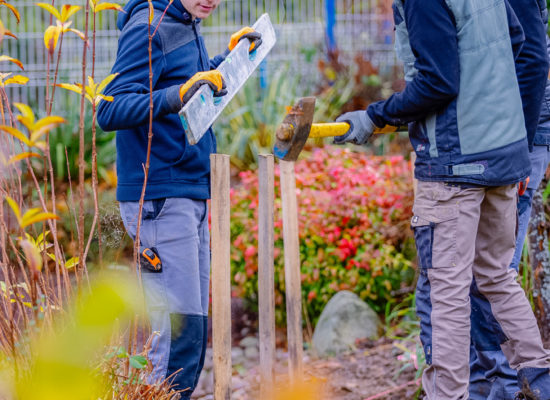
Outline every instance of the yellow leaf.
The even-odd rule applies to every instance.
[[[15,7],[8,3],[4,2],[1,3],[3,4],[13,13],[17,20],[17,23],[21,22],[20,21],[20,16],[19,12]]]
[[[8,203],[8,204],[14,213],[18,221],[20,221],[21,217],[21,214],[20,209],[18,205],[11,197],[7,196],[6,195],[6,200]]]
[[[72,5],[63,5],[62,8],[60,21],[63,22],[67,21],[68,19],[78,11],[79,11],[81,7],[80,6]]]
[[[17,59],[5,55],[1,55],[3,56],[0,56],[0,61],[9,61],[15,64],[21,68],[23,71],[24,69],[22,62]]]
[[[79,258],[77,257],[73,257],[66,261],[65,266],[68,269],[74,268],[79,262]]]
[[[54,128],[53,127],[66,122],[67,121],[63,118],[59,116],[49,116],[41,119],[34,124],[33,129],[35,130],[40,129],[46,126],[53,125],[50,129]],[[31,139],[32,141],[32,136]]]
[[[151,25],[153,21],[154,17],[154,9],[153,4],[151,0],[148,0],[149,6],[149,25]]]
[[[85,35],[81,31],[74,29],[70,29],[68,30],[76,34],[84,41],[85,39]]]
[[[114,98],[113,96],[107,96],[100,94],[98,94],[96,98],[96,105],[100,103],[101,100],[105,100],[106,101],[111,102],[115,99]]]
[[[88,76],[88,86],[90,89],[91,87],[92,93],[96,93],[95,92],[97,86],[94,81],[92,77],[90,76]]]
[[[114,73],[116,74],[111,74],[106,77],[106,78],[102,80],[100,84],[98,85],[96,93],[101,94],[107,86],[110,83],[120,74],[118,73]]]
[[[2,21],[0,19],[0,44],[2,43],[7,30],[6,30],[4,25]]]
[[[57,125],[54,124],[50,125],[46,125],[41,127],[41,128],[34,130],[31,134],[31,142],[32,146],[36,146],[38,140],[56,126]]]
[[[45,141],[36,141],[33,143],[33,147],[35,147],[41,149],[42,151],[46,151],[47,145]]]
[[[59,218],[56,214],[52,213],[40,213],[27,218],[23,217],[21,221],[21,228],[24,228],[30,225],[35,223],[40,222],[51,219],[55,219],[58,220]]]
[[[29,78],[24,76],[18,75],[16,75],[8,79],[3,83],[6,85],[15,84],[24,85],[29,82]]]
[[[54,26],[52,25],[47,28],[44,34],[44,42],[45,46],[50,52],[54,51],[57,45],[58,40],[62,30],[63,29],[58,26]]]
[[[12,135],[13,136],[18,139],[25,144],[29,146],[32,146],[32,144],[29,140],[22,132],[15,128],[6,126],[0,126],[0,130]]]
[[[44,9],[52,14],[52,15],[57,18],[55,19],[62,20],[61,16],[58,10],[50,4],[44,3],[36,3],[36,5]]]
[[[54,254],[47,253],[47,256],[54,261],[56,261],[56,258]]]
[[[95,97],[95,92],[92,87],[88,86],[85,87],[86,94],[92,98]]]
[[[41,158],[40,154],[35,153],[31,152],[24,152],[10,158],[8,162],[8,165],[10,165],[16,162],[20,161],[24,159],[33,157],[37,158]]]
[[[14,103],[14,105],[18,110],[21,114],[21,116],[18,116],[18,120],[29,130],[32,130],[32,128],[34,124],[35,119],[34,114],[31,108],[27,104],[21,103]]]
[[[39,244],[43,243],[47,237],[50,233],[49,229],[44,232],[41,232],[37,238],[36,239],[36,243]]]
[[[72,25],[73,21],[70,21],[62,22],[58,20],[56,22],[56,26],[60,28],[62,32],[66,32],[69,31],[70,26]]]
[[[96,6],[94,12],[97,13],[104,10],[112,10],[123,11],[123,7],[118,4],[105,2],[100,4]]]
[[[74,84],[56,84],[56,86],[68,90],[70,90],[79,94],[82,94],[82,91],[81,86]]]

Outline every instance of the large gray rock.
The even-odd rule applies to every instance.
[[[313,346],[319,356],[331,356],[354,349],[355,340],[365,338],[374,339],[378,339],[381,328],[381,323],[375,312],[363,301],[359,297],[353,293],[348,291],[341,291],[334,295],[325,307],[316,326],[313,337]]]

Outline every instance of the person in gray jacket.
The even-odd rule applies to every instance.
[[[394,0],[397,56],[405,63],[407,84],[404,90],[383,101],[372,104],[365,110],[345,114],[337,119],[351,124],[348,134],[335,139],[336,143],[365,144],[377,126],[409,124],[410,141],[416,153],[415,173],[418,183],[411,222],[417,247],[420,273],[416,294],[417,310],[421,324],[421,337],[427,365],[422,380],[427,400],[469,400],[470,288],[474,276],[480,292],[486,297],[507,339],[502,347],[511,366],[516,369],[523,396],[538,400],[550,400],[550,352],[544,348],[536,321],[527,298],[509,266],[515,247],[517,185],[531,174],[526,126],[515,63],[524,42],[523,28],[506,0]],[[535,85],[548,73],[548,61],[533,67],[532,75]]]

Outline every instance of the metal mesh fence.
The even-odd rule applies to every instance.
[[[278,42],[262,68],[267,78],[278,68],[284,65],[290,65],[289,71],[299,78],[299,94],[310,94],[319,75],[317,61],[326,52],[325,39],[325,2],[317,0],[223,0],[213,15],[203,22],[202,32],[211,56],[225,50],[230,34],[242,26],[252,24],[262,13],[268,12],[275,26]],[[341,59],[344,63],[350,62],[357,53],[368,59],[383,72],[389,70],[396,62],[393,47],[393,24],[391,14],[391,0],[336,0],[336,18],[335,35]],[[21,22],[17,24],[12,14],[4,7],[0,7],[0,17],[8,29],[18,36],[18,40],[5,38],[2,53],[20,59],[25,64],[25,75],[31,79],[25,87],[9,87],[9,96],[14,101],[23,101],[44,110],[47,61],[47,55],[43,40],[43,32],[50,23],[50,15],[30,1],[14,2],[21,14]],[[116,55],[118,34],[116,26],[116,12],[106,11],[98,14],[97,21],[95,72],[97,79],[101,79],[109,73]],[[59,66],[59,82],[81,82],[81,76],[83,41],[70,31],[63,36],[61,60]],[[64,109],[77,101],[75,96],[59,92],[56,96],[56,109]],[[82,9],[73,19],[73,28],[84,30],[84,13]],[[18,72],[17,67],[8,63],[2,63],[3,72]],[[70,4],[84,5],[86,0],[72,0]],[[66,1],[56,2],[56,6],[70,3]],[[49,65],[52,75],[57,65]],[[125,0],[110,0],[123,5]]]

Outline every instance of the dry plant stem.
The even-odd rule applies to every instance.
[[[4,113],[3,101],[0,101],[0,112],[2,120],[2,125],[6,125],[5,112]]]
[[[50,50],[48,50],[47,55],[46,81],[46,92],[45,96],[46,102],[46,110],[47,112],[50,108],[49,99],[50,98],[49,93],[50,79],[50,75],[51,57],[52,59],[54,49]],[[53,16],[51,13],[49,16],[49,25],[51,26],[53,23]],[[55,0],[52,0],[51,5],[54,6]]]
[[[29,159],[26,159],[27,166],[32,178],[42,207],[45,212],[48,211],[37,179]],[[60,267],[63,271],[65,269],[65,265],[63,259],[63,255],[59,243],[58,238],[52,234],[54,246],[54,252],[56,259],[60,260]],[[67,299],[70,300],[71,296],[71,288],[70,283],[67,276],[65,284],[67,296]],[[54,231],[53,227],[52,220],[48,220],[47,222],[52,232]]]
[[[96,108],[94,103],[92,106],[92,184],[94,204],[94,215],[93,220],[84,254],[84,258],[86,258],[94,235],[95,226],[97,225],[98,229],[98,243],[99,265],[102,265],[101,231],[99,221],[98,189],[97,162],[96,133]]]
[[[62,33],[60,34],[58,51],[56,63],[56,69],[55,71],[53,80],[51,97],[49,101],[49,106],[47,110],[47,116],[51,115],[52,110],[53,106],[56,87],[57,78],[58,78],[60,60],[61,56],[61,52],[64,34]]]
[[[86,261],[84,258],[84,250],[85,232],[84,219],[85,175],[84,147],[85,143],[84,127],[85,121],[85,90],[82,90],[80,102],[79,136],[79,194],[79,220],[77,232],[78,232],[78,245],[79,265],[75,269],[75,274],[78,284],[79,278],[79,271],[82,267],[86,271]],[[84,39],[82,61],[82,87],[86,88],[86,67],[88,35],[89,25],[89,11],[90,7],[89,2],[86,2],[85,11],[85,20]]]
[[[0,336],[3,338],[7,338],[11,352],[14,362],[15,372],[17,377],[18,371],[17,353],[15,346],[16,340],[14,324],[15,324],[14,318],[14,314],[12,305],[11,298],[4,296],[1,302],[4,310],[4,314],[9,322],[9,327],[2,327],[3,334]],[[9,276],[9,272],[7,270],[7,263],[3,263],[2,266],[3,273],[7,289],[12,287],[11,280]],[[0,318],[0,320],[5,321],[5,318]]]
[[[50,137],[48,133],[46,140],[46,150],[45,152],[46,156],[47,170],[49,171],[51,186],[51,192],[52,212],[55,212],[56,208],[56,201],[55,184],[53,166],[51,158],[50,145]],[[59,46],[58,50],[56,68],[54,76],[54,81],[52,87],[52,92],[47,111],[47,115],[50,116],[52,111],[55,92],[55,85],[57,80],[59,69],[59,64],[61,56],[61,51],[63,40],[63,33],[61,33],[59,41]],[[57,237],[57,220],[52,220],[52,236]],[[56,272],[56,277],[59,283],[59,273],[60,267],[58,257],[55,258]],[[47,188],[47,184],[46,173],[44,177],[45,188]],[[58,301],[62,301],[60,297]]]
[[[6,102],[6,106],[10,119],[10,126],[13,126],[15,120],[9,101],[5,88],[3,88],[1,89],[2,97],[3,97],[5,102]]]

